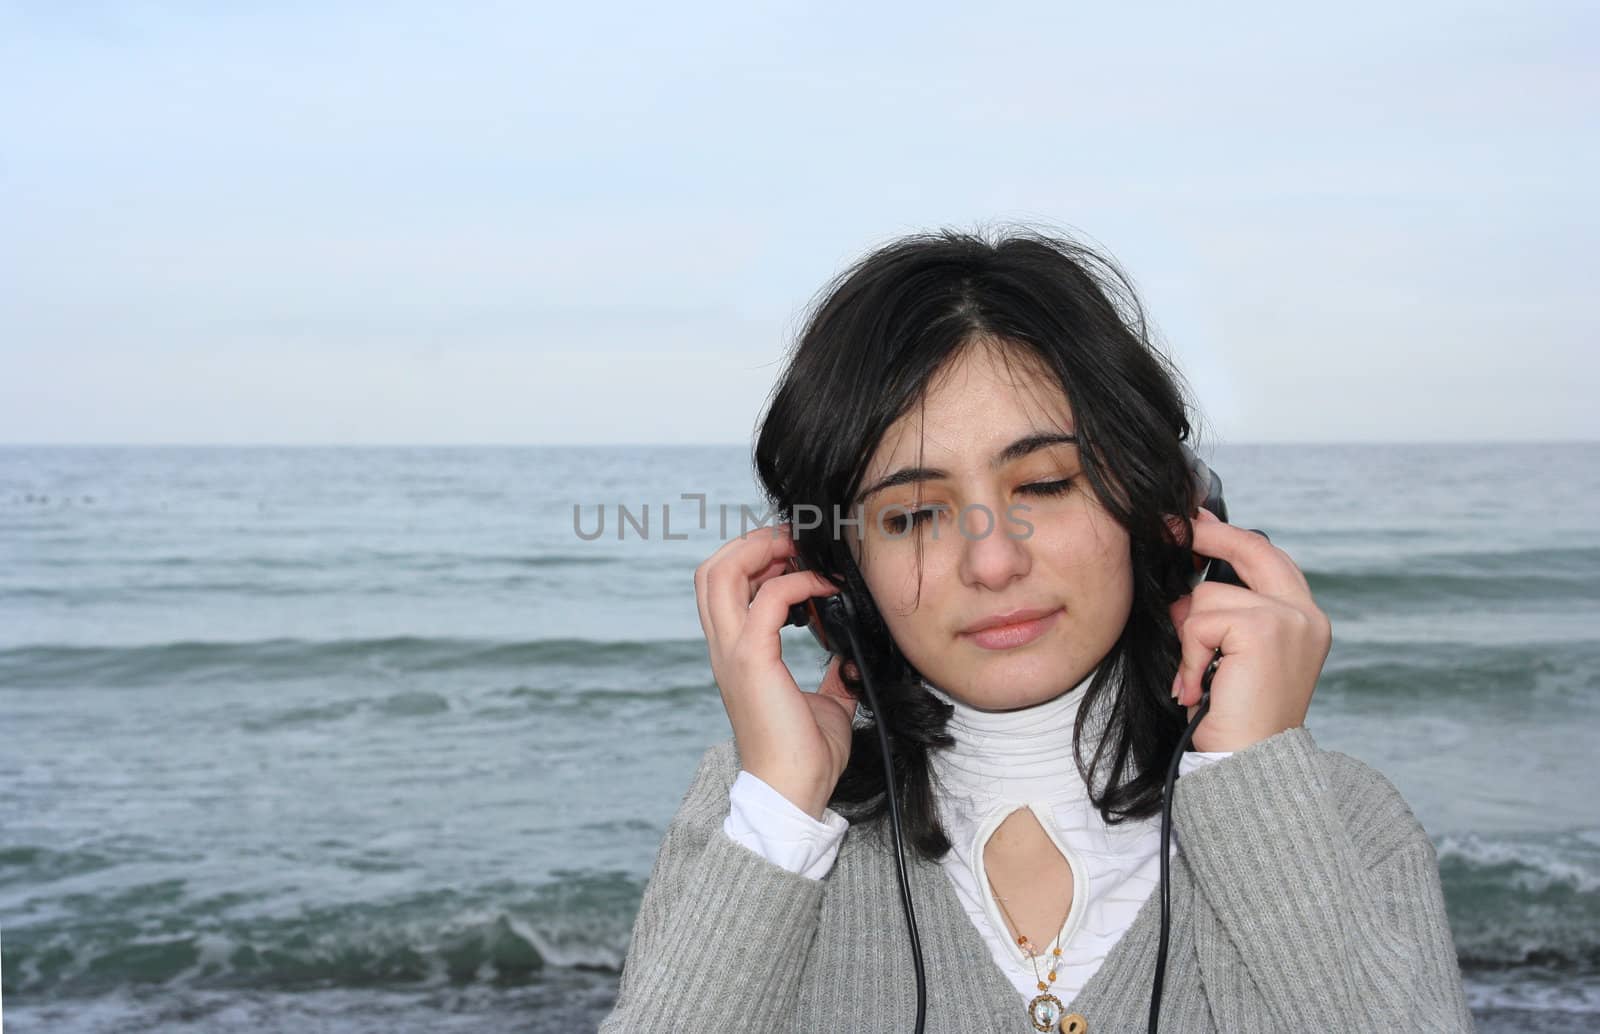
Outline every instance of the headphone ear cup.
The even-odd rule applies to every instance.
[[[843,593],[813,601],[813,607],[818,619],[812,627],[814,634],[820,629],[819,640],[825,649],[853,659],[850,631],[853,625],[854,609]]]
[[[817,620],[813,601],[809,599],[798,603],[792,604],[789,608],[785,627],[809,627]]]
[[[824,651],[831,653],[838,652],[832,644],[846,637],[837,636],[830,631],[830,620],[824,616],[830,608],[825,606],[837,597],[828,597],[821,600],[813,598],[791,605],[785,626],[804,626]]]

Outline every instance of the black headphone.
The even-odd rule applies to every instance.
[[[807,626],[825,651],[855,660],[863,684],[866,703],[874,715],[880,714],[877,697],[858,639],[859,615],[848,589],[832,596],[814,597],[790,607],[786,626]],[[1162,808],[1160,859],[1161,931],[1152,987],[1148,1031],[1156,1034],[1169,937],[1170,913],[1169,857],[1171,837],[1171,804],[1181,760],[1196,729],[1209,710],[1210,684],[1222,656],[1219,649],[1202,676],[1201,695],[1196,712],[1180,737],[1167,769]],[[891,746],[884,721],[874,722],[881,751],[902,902],[907,921],[916,979],[917,1001],[915,1032],[923,1034],[926,1002],[924,966],[907,874],[899,805],[895,791]],[[1191,476],[1193,508],[1205,508],[1223,522],[1228,520],[1221,479],[1184,443],[1180,443]],[[1197,565],[1189,580],[1190,591],[1203,581],[1245,586],[1231,565],[1224,560],[1195,555]]]

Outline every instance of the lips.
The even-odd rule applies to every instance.
[[[987,617],[971,624],[962,630],[962,634],[971,635],[988,629],[1020,624],[1046,616],[1059,608],[1045,607],[1019,610]]]
[[[993,651],[1015,649],[1037,640],[1056,624],[1063,612],[1060,608],[1050,610],[1029,610],[994,616],[978,623],[978,630],[962,633],[967,641],[981,649]]]

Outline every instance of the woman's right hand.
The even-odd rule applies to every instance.
[[[780,632],[787,622],[790,606],[813,597],[837,594],[838,588],[813,571],[788,569],[796,550],[789,523],[755,529],[722,545],[697,567],[694,578],[700,620],[708,643],[712,670],[732,725],[743,768],[764,781],[819,822],[849,758],[856,701],[839,676],[840,657],[834,657],[816,694],[802,691],[782,659]]]

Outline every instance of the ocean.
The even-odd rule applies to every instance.
[[[745,447],[7,447],[0,449],[0,957],[7,1032],[591,1032],[610,1007],[633,916],[660,838],[705,748],[731,733],[708,665],[691,583],[693,568],[738,528],[741,504],[764,514]],[[1364,759],[1395,782],[1435,842],[1468,997],[1482,1031],[1576,1031],[1600,1028],[1600,815],[1591,763],[1600,722],[1600,443],[1543,445],[1227,445],[1201,450],[1224,480],[1233,522],[1265,530],[1305,571],[1336,638],[1306,722],[1320,744]],[[815,686],[822,657],[802,630],[788,629],[784,649],[802,685]],[[605,534],[583,538],[604,509]]]

